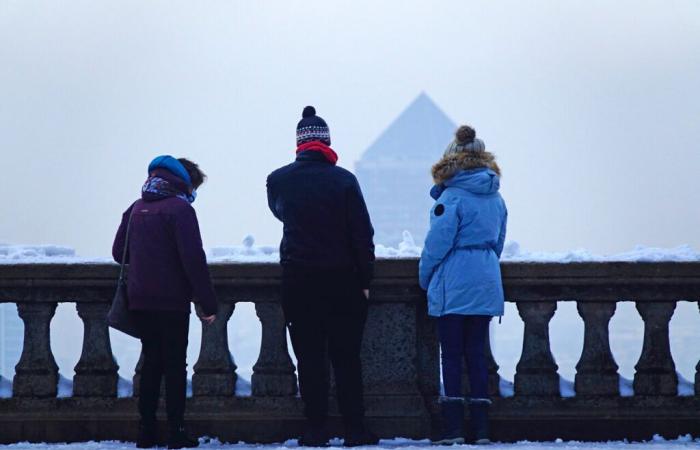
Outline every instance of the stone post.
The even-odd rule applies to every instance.
[[[262,337],[259,358],[253,367],[252,384],[252,395],[257,396],[265,396],[269,397],[280,396],[294,396],[297,392],[297,380],[295,374],[295,369],[288,352],[286,333],[286,327],[283,312],[280,303],[255,303],[256,313],[261,322],[262,330]]]
[[[16,366],[16,373],[13,384],[13,397],[33,397],[42,398],[53,397],[57,396],[58,374],[58,368],[50,347],[50,322],[55,313],[57,303],[17,303],[18,314],[24,323],[24,338],[23,349],[20,360]]]
[[[582,354],[576,367],[577,371],[575,378],[575,390],[577,395],[602,396],[619,396],[619,382],[618,367],[611,352],[609,340],[609,323],[616,309],[616,302],[577,302],[578,314],[583,318],[585,327]]]
[[[369,311],[364,333],[362,348],[362,356],[364,387],[366,396],[381,396],[391,391],[391,395],[420,398],[417,368],[416,364],[418,360],[417,351],[419,347],[416,341],[418,336],[416,306],[410,303],[381,302],[379,296],[379,289],[375,289],[375,302],[370,301]]]
[[[194,371],[192,382],[193,396],[234,396],[237,377],[236,366],[229,350],[228,341],[227,325],[236,305],[232,303],[219,303],[216,321],[210,325],[202,324],[202,338],[199,358],[193,367]]]
[[[676,396],[678,380],[673,359],[670,351],[669,330],[669,322],[674,312],[676,306],[676,302],[637,302],[636,306],[644,322],[644,339],[642,353],[638,362],[635,367],[636,371],[633,384],[635,395],[647,395]]]
[[[106,316],[110,307],[109,303],[77,303],[76,307],[79,315],[84,325],[84,334],[81,358],[75,367],[75,374],[73,382],[73,395],[77,397],[116,397],[117,393],[118,373],[119,368],[113,356],[111,346]]]
[[[558,367],[551,353],[549,334],[549,323],[556,309],[556,302],[546,301],[548,302],[518,302],[517,306],[519,313],[524,322],[524,331],[523,348],[521,358],[517,365],[515,379],[515,396],[559,396],[559,377],[557,371]]]

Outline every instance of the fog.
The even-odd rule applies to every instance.
[[[559,250],[582,247],[601,253],[624,251],[638,244],[659,246],[700,245],[697,177],[700,161],[700,3],[694,1],[541,1],[397,2],[341,1],[251,2],[93,1],[43,2],[3,0],[0,4],[0,146],[2,161],[0,241],[25,244],[53,243],[75,247],[82,256],[107,256],[121,212],[138,196],[149,159],[164,152],[195,159],[210,176],[195,203],[206,247],[238,243],[247,233],[255,234],[258,243],[275,244],[282,229],[266,208],[264,179],[271,170],[293,159],[295,127],[304,105],[313,104],[328,123],[341,165],[349,169],[379,134],[423,90],[457,123],[471,123],[498,158],[504,173],[503,194],[510,208],[509,237],[528,249]]]
[[[264,179],[271,170],[293,160],[296,124],[304,106],[311,103],[328,123],[341,165],[351,170],[364,151],[420,92],[426,92],[455,123],[470,123],[498,158],[503,171],[502,192],[509,206],[509,236],[525,249],[555,251],[584,247],[598,254],[625,251],[637,244],[668,247],[684,244],[700,247],[700,213],[697,183],[700,160],[700,3],[696,1],[383,1],[178,2],[174,1],[0,1],[0,151],[2,156],[0,242],[23,244],[56,244],[74,247],[81,256],[107,257],[122,212],[139,194],[150,158],[162,153],[190,157],[210,175],[195,203],[206,247],[239,243],[246,234],[254,234],[260,244],[277,244],[282,228],[267,210]],[[580,351],[583,325],[572,303],[562,304],[552,323],[552,346],[562,374],[571,380]],[[631,303],[623,303],[611,324],[612,347],[622,375],[630,378],[641,348],[642,324]],[[680,303],[672,324],[671,341],[679,371],[687,378],[694,377],[699,318],[695,304]],[[243,376],[248,377],[259,350],[259,325],[250,306],[239,305],[229,326],[233,352]],[[80,325],[73,304],[63,304],[53,322],[54,352],[64,375],[70,377],[80,353]],[[522,324],[510,303],[504,322],[495,333],[494,349],[504,377],[511,379],[522,341]],[[138,342],[113,332],[113,343],[124,377],[129,379],[138,356]],[[195,362],[199,346],[199,325],[192,326],[189,362]]]

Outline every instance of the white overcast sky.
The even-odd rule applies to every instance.
[[[700,193],[700,5],[699,1],[406,1],[54,1],[0,0],[0,147],[2,166],[0,181],[0,242],[30,244],[54,243],[75,247],[82,256],[107,256],[122,211],[137,197],[151,157],[164,153],[189,157],[200,163],[210,178],[195,202],[206,247],[238,243],[250,232],[263,244],[277,244],[282,229],[266,208],[265,176],[293,158],[295,126],[305,105],[313,104],[329,124],[341,165],[350,169],[368,145],[423,90],[457,123],[472,123],[501,162],[503,194],[510,209],[509,238],[532,250],[560,250],[582,247],[605,253],[627,250],[637,244],[672,246],[687,243],[700,248]]]

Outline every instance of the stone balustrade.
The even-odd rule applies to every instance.
[[[577,439],[581,440],[646,439],[657,433],[671,438],[687,432],[700,437],[700,366],[698,362],[694,396],[678,397],[678,378],[669,343],[669,324],[678,301],[700,302],[700,263],[577,263],[573,264],[503,263],[502,268],[507,301],[514,302],[524,323],[523,347],[514,378],[514,396],[500,397],[498,364],[488,347],[494,437],[500,440]],[[135,398],[117,398],[118,366],[113,355],[105,316],[114,291],[118,268],[114,265],[0,265],[0,302],[15,303],[24,325],[24,345],[12,384],[12,397],[0,399],[0,443],[24,441],[56,442],[110,439],[134,440],[137,421]],[[301,402],[297,393],[296,372],[288,351],[284,320],[279,301],[280,268],[271,264],[212,264],[211,272],[220,302],[216,323],[202,329],[202,344],[192,380],[193,397],[188,400],[188,420],[194,432],[227,441],[278,442],[297,435],[303,423]],[[425,295],[417,285],[417,260],[379,260],[362,352],[368,421],[380,435],[425,438],[434,433],[439,420],[437,400],[440,392],[439,351],[434,323],[426,314]],[[559,302],[575,302],[584,325],[584,338],[575,378],[576,397],[561,397],[558,368],[550,349],[549,325]],[[644,341],[633,382],[634,396],[620,396],[618,368],[609,345],[609,324],[620,301],[634,302],[644,324]],[[73,302],[84,325],[83,351],[75,368],[72,397],[57,399],[58,369],[51,350],[50,333],[51,320],[59,302]],[[227,326],[238,302],[253,302],[262,330],[260,354],[253,368],[251,396],[236,396],[237,368],[228,346]],[[332,408],[331,428],[340,431],[336,408]],[[134,393],[138,395],[138,366],[134,378]]]

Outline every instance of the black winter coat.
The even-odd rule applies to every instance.
[[[325,271],[347,270],[356,273],[362,288],[367,290],[373,275],[374,258],[373,227],[358,182],[353,174],[328,162],[321,153],[314,151],[303,151],[297,155],[296,161],[273,172],[267,178],[268,203],[272,212],[283,224],[283,236],[280,248],[281,264],[286,268]]]

